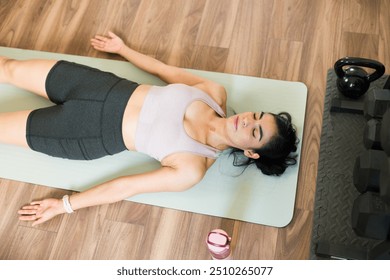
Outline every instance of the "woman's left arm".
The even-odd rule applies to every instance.
[[[192,169],[188,164],[183,167],[174,167],[164,166],[156,170],[145,173],[128,176],[120,177],[96,186],[84,192],[72,194],[69,199],[72,210],[76,210],[88,207],[117,202],[140,193],[159,192],[182,191],[191,187],[201,180],[206,172],[202,164]],[[23,207],[18,211],[20,220],[29,221],[33,221],[33,226],[43,223],[58,215],[66,212],[62,199],[49,198],[39,201],[35,201],[30,204]]]

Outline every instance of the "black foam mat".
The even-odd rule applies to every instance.
[[[314,211],[313,226],[310,259],[323,259],[315,254],[315,249],[318,244],[330,244],[335,247],[344,249],[347,248],[361,252],[366,252],[382,241],[357,236],[353,230],[351,224],[351,213],[354,200],[360,193],[358,192],[353,184],[353,169],[356,157],[364,150],[363,141],[363,132],[366,121],[363,115],[359,113],[349,112],[335,112],[331,110],[332,100],[340,96],[336,86],[336,81],[337,77],[332,69],[329,69],[327,77],[327,84],[325,97],[319,160]],[[388,76],[385,76],[372,83],[369,90],[370,91],[376,88],[383,88]],[[367,93],[360,100],[362,103]]]

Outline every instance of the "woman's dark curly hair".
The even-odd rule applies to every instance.
[[[261,156],[257,159],[254,159],[243,156],[243,151],[234,147],[230,154],[234,156],[233,166],[242,166],[247,167],[250,165],[255,164],[259,170],[260,169],[263,174],[281,176],[289,165],[296,165],[296,154],[291,154],[296,152],[299,141],[296,134],[296,130],[291,123],[291,115],[285,111],[278,114],[272,114],[275,118],[277,129],[276,135],[272,137],[268,144],[261,148],[253,151]]]

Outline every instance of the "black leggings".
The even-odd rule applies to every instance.
[[[122,134],[122,119],[128,101],[131,95],[138,86],[138,84],[119,77],[111,73],[101,71],[97,69],[82,65],[65,61],[58,61],[50,71],[46,80],[46,91],[50,100],[57,105],[32,111],[28,117],[27,123],[26,136],[29,147],[33,150],[57,157],[80,160],[90,160],[118,153],[126,149]]]

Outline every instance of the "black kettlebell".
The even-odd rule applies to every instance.
[[[353,57],[346,57],[338,60],[334,65],[334,69],[337,76],[337,87],[340,92],[346,96],[355,99],[357,99],[365,93],[366,93],[369,88],[371,82],[375,81],[383,75],[385,71],[385,66],[381,63],[377,61],[369,59]],[[369,75],[362,67],[375,69],[375,71]],[[351,65],[353,66],[344,69],[343,67]]]

